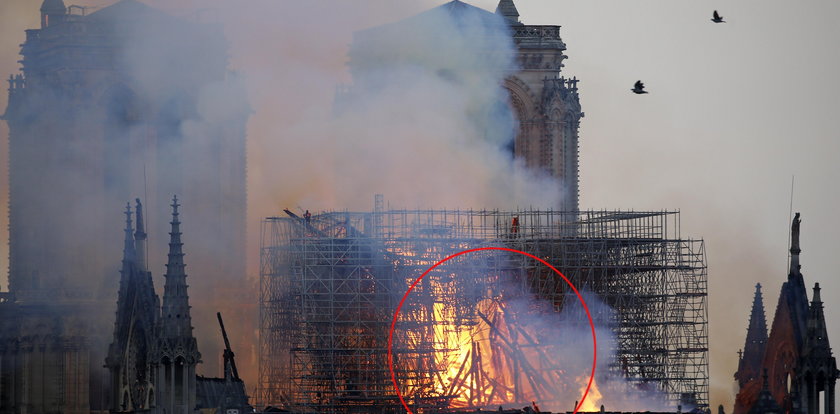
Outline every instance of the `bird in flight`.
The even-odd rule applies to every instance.
[[[713,21],[715,23],[725,23],[725,21],[723,19],[715,9],[713,13],[713,18],[710,20]]]
[[[638,94],[647,94],[648,92],[644,90],[644,84],[640,81],[642,80],[638,80],[635,84],[633,89],[631,89],[633,93]]]

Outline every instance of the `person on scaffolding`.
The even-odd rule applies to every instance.
[[[310,210],[306,210],[304,214],[305,223],[308,225],[309,224],[310,224],[312,214],[308,211]]]

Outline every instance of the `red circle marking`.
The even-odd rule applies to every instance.
[[[595,329],[591,314],[585,301],[579,292],[569,279],[553,266],[544,260],[538,257],[526,252],[514,249],[501,247],[481,247],[465,250],[451,255],[441,260],[428,269],[413,282],[404,295],[395,312],[391,326],[388,341],[388,362],[392,380],[397,394],[403,406],[409,414],[414,414],[405,401],[399,389],[394,371],[392,347],[393,343],[393,336],[398,317],[402,307],[411,292],[420,281],[429,273],[437,267],[450,259],[472,252],[487,250],[496,250],[512,252],[524,255],[540,262],[548,267],[563,278],[563,279],[571,288],[577,296],[583,306],[589,322],[592,334],[593,342],[593,359],[591,372],[587,386],[580,401],[575,408],[572,414],[576,414],[585,401],[593,382],[596,365],[597,345]]]

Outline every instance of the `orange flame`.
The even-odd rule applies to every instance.
[[[491,299],[485,299],[476,304],[475,319],[456,324],[453,307],[440,302],[434,305],[436,351],[434,356],[435,362],[441,373],[435,380],[435,389],[438,395],[451,397],[450,408],[489,408],[501,405],[528,404],[535,400],[543,405],[565,405],[570,402],[558,401],[563,396],[578,390],[582,396],[589,381],[589,375],[583,375],[575,379],[573,388],[568,388],[566,374],[554,357],[556,353],[541,349],[536,332],[527,326],[508,320],[503,302]],[[587,397],[579,411],[598,411],[601,395],[594,380]]]
[[[593,378],[592,384],[585,399],[578,410],[580,412],[596,412],[600,411],[600,403],[602,396],[597,386],[595,379]],[[583,375],[576,380],[583,385],[580,390],[581,396],[585,392],[589,379],[589,375]]]

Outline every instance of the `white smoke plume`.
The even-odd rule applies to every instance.
[[[375,193],[385,194],[391,203],[408,208],[431,207],[511,208],[531,205],[551,208],[559,202],[558,184],[525,169],[513,159],[506,146],[513,138],[514,122],[502,82],[514,68],[512,42],[502,19],[489,13],[470,9],[455,16],[447,9],[439,8],[401,22],[356,33],[350,52],[351,83],[338,94],[335,111],[317,110],[285,128],[276,141],[288,156],[278,156],[276,162],[261,164],[261,176],[277,178],[265,192],[269,194],[287,194],[274,200],[327,208],[368,208]]]

